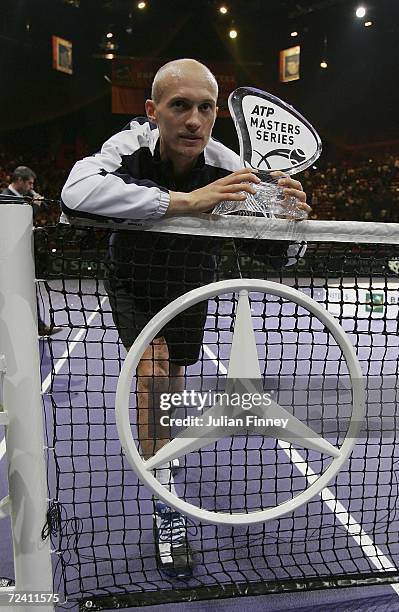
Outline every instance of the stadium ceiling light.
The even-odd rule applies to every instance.
[[[364,6],[359,6],[356,10],[356,17],[359,18],[363,18],[365,16],[366,12],[366,10]]]
[[[327,61],[323,60],[320,63],[320,67],[324,69],[325,69],[329,66],[328,65]]]
[[[108,32],[106,35],[106,38],[109,39],[113,38],[113,34],[112,32]]]
[[[364,24],[365,27],[371,27],[373,24],[373,22],[371,21],[366,21]]]
[[[296,37],[298,36],[298,32],[296,31],[292,31],[290,34],[291,37]]]
[[[236,29],[230,29],[229,33],[229,37],[232,39],[236,39],[238,35],[238,33]]]
[[[219,12],[224,15],[227,14],[228,10],[228,8],[224,5],[223,5],[219,7]]]
[[[146,6],[146,2],[142,1],[140,2],[138,2],[137,5],[138,9],[142,9],[141,10],[145,8]]]

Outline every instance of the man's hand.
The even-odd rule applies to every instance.
[[[43,200],[44,200],[44,196],[38,193],[33,190],[31,190],[29,195],[32,197],[32,200],[35,204],[36,205],[40,206],[41,205]]]
[[[302,186],[300,182],[279,171],[271,172],[271,177],[277,180],[277,184],[284,189],[284,194],[287,196],[292,196],[296,198],[297,202],[297,208],[303,210],[308,214],[310,213],[312,209],[306,202],[306,194],[303,190]]]
[[[225,201],[244,201],[248,194],[255,194],[256,190],[250,183],[260,183],[259,178],[252,169],[247,168],[243,168],[206,186],[189,193],[175,192],[170,192],[170,203],[165,216],[180,214],[191,214],[201,212],[206,212],[214,208],[220,202]]]

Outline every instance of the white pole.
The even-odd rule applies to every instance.
[[[14,551],[15,589],[0,588],[0,610],[8,606],[11,593],[51,594],[53,589],[50,543],[41,539],[41,532],[46,520],[47,500],[46,468],[44,456],[44,443],[37,322],[37,308],[35,296],[32,218],[32,209],[28,205],[0,203],[0,353],[5,354],[6,370],[4,381],[4,408],[8,413],[9,423],[6,429],[6,441],[12,533]],[[19,601],[23,605],[17,609],[32,609],[28,602],[35,602],[31,599]],[[38,609],[48,612],[54,609],[53,605],[43,605]]]

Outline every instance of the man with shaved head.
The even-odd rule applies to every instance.
[[[159,69],[154,78],[151,97],[145,104],[146,116],[133,119],[123,131],[111,137],[103,146],[100,152],[76,163],[62,192],[63,211],[70,216],[96,216],[118,219],[155,220],[176,215],[210,212],[218,202],[226,200],[244,201],[248,193],[255,194],[254,184],[260,181],[252,169],[243,168],[238,155],[210,137],[217,113],[218,86],[215,77],[207,67],[194,59],[179,59],[166,64]],[[210,241],[205,238],[170,237],[157,233],[139,233],[119,232],[111,238],[109,272],[106,286],[115,323],[124,346],[128,350],[140,332],[152,317],[171,301],[193,288],[205,285],[214,280],[215,262]],[[155,415],[159,410],[155,399],[160,392],[181,388],[185,367],[193,364],[199,359],[208,305],[202,302],[179,315],[161,330],[144,353],[137,369],[138,413],[138,435],[143,457],[149,458],[169,440],[169,432],[157,428]],[[185,518],[159,500],[155,500],[154,518],[158,564],[167,573],[178,577],[190,574],[192,561],[187,539]],[[279,181],[288,194],[296,197],[301,208],[309,210],[300,182],[283,176]],[[160,482],[175,492],[171,466],[167,464],[156,471]]]
[[[203,64],[195,60],[189,59],[181,59],[169,62],[161,67],[156,74],[153,81],[151,93],[152,100],[156,103],[158,103],[165,90],[165,79],[170,79],[171,77],[175,79],[184,78],[184,73],[188,68],[192,74],[196,73],[201,78],[205,77],[217,98],[218,92],[218,85],[215,77],[211,71]]]

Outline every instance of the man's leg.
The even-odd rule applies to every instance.
[[[170,393],[175,393],[182,394],[184,390],[185,386],[184,371],[184,367],[170,362],[169,390]],[[177,473],[180,466],[179,458],[175,458],[171,463],[172,473]]]
[[[170,440],[170,432],[168,427],[161,427],[160,422],[161,413],[160,408],[160,394],[169,392],[169,358],[168,349],[165,339],[163,337],[154,339],[150,346],[146,349],[138,365],[137,372],[137,385],[138,435],[142,453],[146,460],[151,457]]]
[[[184,390],[184,367],[170,362],[169,374],[170,378],[170,382],[169,389],[171,393],[182,393]]]
[[[145,351],[137,369],[138,413],[138,434],[142,453],[145,458],[149,458],[170,440],[170,428],[160,425],[161,412],[160,407],[160,393],[178,392],[178,388],[183,390],[183,367],[169,363],[168,347],[164,338],[156,338]],[[166,573],[173,576],[186,576],[191,574],[191,554],[187,538],[186,519],[179,513],[159,499],[154,499],[154,529],[159,567]],[[175,494],[174,480],[170,463],[160,466],[154,471],[157,480],[171,492]]]
[[[170,440],[170,428],[159,424],[162,413],[160,406],[160,394],[165,393],[182,393],[184,389],[184,367],[169,362],[168,348],[164,338],[157,338],[145,351],[137,367],[138,415],[138,435],[143,457],[147,459],[151,457]]]

